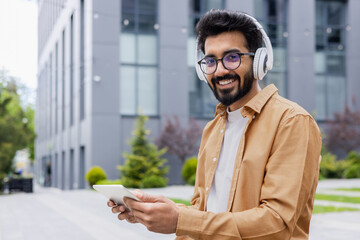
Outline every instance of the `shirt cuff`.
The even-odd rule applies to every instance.
[[[179,236],[185,236],[183,235],[189,236],[195,238],[199,238],[201,232],[201,228],[203,220],[204,212],[191,208],[185,207],[180,207],[179,210],[178,221],[176,231],[176,235]]]

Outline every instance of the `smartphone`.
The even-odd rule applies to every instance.
[[[93,188],[97,191],[104,195],[106,197],[114,202],[115,204],[120,205],[126,205],[124,202],[124,197],[127,197],[133,199],[137,201],[140,201],[132,192],[122,185],[93,185]]]

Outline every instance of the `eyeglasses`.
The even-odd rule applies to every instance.
[[[198,62],[203,73],[208,74],[212,74],[216,71],[218,64],[218,62],[220,59],[225,69],[230,70],[234,70],[238,68],[240,66],[241,62],[241,56],[243,55],[247,55],[254,56],[254,53],[245,53],[231,52],[226,54],[226,55],[219,59],[215,59],[211,57],[206,57],[199,61]]]

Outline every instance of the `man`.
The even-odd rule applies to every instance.
[[[321,145],[321,136],[315,121],[305,110],[296,104],[279,96],[275,86],[271,85],[261,90],[257,81],[263,77],[254,77],[254,60],[254,54],[262,45],[262,35],[254,19],[243,13],[220,10],[211,10],[202,17],[197,26],[198,46],[206,56],[199,61],[204,76],[219,102],[214,119],[207,124],[203,132],[198,158],[198,164],[194,194],[190,207],[181,206],[162,196],[151,196],[138,191],[133,192],[144,202],[137,202],[127,198],[126,203],[131,210],[126,212],[124,206],[114,206],[113,201],[108,203],[114,213],[120,213],[118,218],[133,223],[138,222],[143,224],[151,231],[163,233],[175,233],[181,239],[307,239],[315,192],[317,186]]]

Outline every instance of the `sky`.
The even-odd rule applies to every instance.
[[[37,5],[36,0],[0,0],[0,69],[4,69],[8,71],[8,75],[19,78],[22,83],[35,92],[37,85]]]

